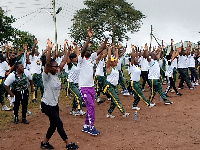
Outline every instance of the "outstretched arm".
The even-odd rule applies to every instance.
[[[50,70],[51,65],[50,67],[51,64],[51,52],[54,45],[50,40],[49,38],[48,41],[47,39],[48,49],[46,57],[46,63],[44,71],[47,75]]]
[[[85,55],[85,53],[88,47],[88,45],[92,36],[93,36],[94,32],[93,30],[92,32],[90,27],[88,27],[87,31],[88,29],[88,37],[86,42],[82,50],[81,55],[82,59]]]
[[[65,40],[64,43],[65,57],[64,56],[63,60],[60,65],[60,71],[62,71],[64,66],[65,66],[66,62],[69,63],[70,63],[69,54],[69,53],[66,47],[67,43],[67,40]]]
[[[32,58],[34,56],[35,52],[36,45],[38,44],[38,41],[36,37],[34,40],[34,45],[32,49]]]

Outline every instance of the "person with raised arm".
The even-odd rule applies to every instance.
[[[131,86],[133,90],[134,98],[133,106],[132,109],[135,110],[140,110],[139,106],[138,108],[137,106],[140,101],[141,98],[145,104],[151,108],[156,104],[152,103],[148,100],[146,98],[143,94],[141,87],[140,80],[141,70],[139,66],[138,56],[138,52],[137,48],[133,45],[131,45],[132,50],[131,57],[130,74],[131,72]],[[136,54],[135,52],[136,50]]]
[[[68,141],[68,137],[64,130],[62,121],[59,115],[58,97],[59,97],[61,87],[61,83],[58,77],[64,66],[67,60],[67,56],[66,55],[60,65],[59,67],[58,64],[55,60],[51,59],[51,51],[54,44],[48,39],[47,43],[48,45],[48,50],[46,58],[46,64],[44,70],[42,74],[44,87],[44,92],[43,96],[41,100],[41,111],[46,114],[49,118],[50,124],[50,126],[46,134],[45,138],[41,143],[41,148],[44,149],[54,149],[54,148],[49,142],[50,139],[54,133],[56,129],[64,142],[66,143],[66,146],[67,150],[75,150],[79,148],[75,143],[69,143]]]
[[[80,70],[79,79],[79,86],[81,94],[87,108],[87,110],[85,124],[83,127],[82,131],[85,132],[86,132],[92,135],[97,135],[101,133],[94,127],[95,115],[95,93],[93,75],[94,71],[93,69],[94,65],[94,61],[96,60],[98,55],[105,49],[108,39],[107,36],[105,40],[96,52],[91,53],[91,48],[87,45],[90,43],[90,39],[91,39],[94,33],[91,29],[92,28],[88,27],[88,37],[86,42],[83,48],[82,49],[81,55],[79,55],[78,60],[78,65]]]
[[[156,54],[156,52],[150,52],[149,54],[148,49],[148,47],[146,43],[145,46],[144,57],[148,59],[147,60],[149,63],[149,71],[148,78],[150,85],[150,93],[149,102],[150,100],[153,104],[154,95],[155,97],[156,92],[159,92],[160,95],[163,100],[164,100],[166,106],[167,105],[174,103],[170,101],[169,101],[166,96],[164,92],[163,91],[162,84],[160,78],[160,67],[158,62],[160,58],[161,53],[161,49],[158,49]],[[150,57],[149,55],[150,53]]]
[[[111,48],[109,45],[108,50],[108,58],[106,66],[107,80],[106,84],[104,86],[104,93],[106,92],[110,95],[111,99],[111,102],[110,107],[108,111],[107,118],[114,118],[116,117],[112,115],[112,113],[114,110],[116,106],[117,106],[120,111],[123,115],[123,117],[126,117],[130,115],[130,113],[126,113],[125,110],[122,105],[118,95],[118,88],[119,72],[117,68],[116,68],[118,60],[118,48],[114,48],[116,49],[116,54],[115,58],[111,56]]]
[[[175,82],[172,76],[173,76],[174,65],[173,67],[172,63],[174,60],[178,55],[181,50],[181,48],[179,48],[178,51],[173,51],[172,53],[172,49],[170,53],[170,54],[166,56],[167,61],[166,64],[166,69],[165,76],[167,77],[168,83],[167,90],[166,88],[165,94],[168,98],[169,96],[167,94],[169,90],[173,87],[173,88],[178,96],[181,96],[182,94],[178,92],[178,91],[175,85]],[[173,40],[171,40],[171,45],[173,46]],[[171,48],[173,49],[173,47]]]

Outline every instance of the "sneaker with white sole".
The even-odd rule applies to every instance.
[[[147,90],[143,89],[142,88],[142,92],[145,92]]]
[[[173,89],[171,89],[170,92],[173,93],[176,91]]]
[[[70,114],[76,116],[80,115],[78,111],[70,111]]]
[[[106,117],[109,118],[114,118],[116,117],[110,114],[107,114]]]
[[[111,101],[111,98],[106,99],[109,101]]]
[[[88,133],[95,136],[99,134],[101,133],[97,130],[96,129],[94,126],[92,126],[89,131]]]
[[[194,85],[195,86],[199,85],[199,84],[195,82]]]
[[[81,110],[80,110],[76,112],[78,113],[82,116],[86,114],[87,113]]]
[[[122,116],[125,117],[126,117],[130,115],[130,113],[126,113]]]
[[[89,125],[84,125],[82,131],[83,132],[84,132],[88,133],[90,130],[90,129]]]
[[[140,108],[138,107],[132,107],[133,110],[140,110]]]
[[[10,111],[12,109],[10,108],[5,105],[3,105],[2,108],[3,111]]]
[[[155,103],[150,103],[149,108],[151,108],[155,106]]]
[[[126,90],[125,89],[123,95],[126,96],[130,95],[128,91]]]
[[[170,100],[165,100],[165,105],[169,105],[173,103],[174,102],[168,101]]]

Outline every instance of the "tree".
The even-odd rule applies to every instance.
[[[128,39],[130,38],[125,33],[129,32],[133,33],[138,31],[142,24],[142,19],[146,17],[140,11],[135,9],[132,3],[129,3],[124,0],[85,0],[83,4],[87,6],[87,8],[81,9],[77,11],[72,20],[73,24],[70,30],[70,34],[72,38],[76,41],[80,43],[81,41],[86,39],[87,35],[87,27],[89,26],[95,31],[94,40],[99,41],[101,41],[102,37],[102,32],[104,31],[108,31],[112,32],[112,41],[115,42],[116,40],[123,41],[123,39],[129,40]]]
[[[2,10],[1,6],[0,8],[0,41],[5,43],[6,41],[10,41],[11,39],[12,34],[13,36],[14,29],[11,25],[11,23],[12,23],[16,20],[12,17],[14,16],[8,17],[3,14],[5,13],[4,10]]]
[[[1,7],[0,8],[0,41],[3,45],[4,42],[5,46],[8,41],[14,42],[13,43],[15,50],[19,51],[18,50],[23,48],[25,43],[29,48],[31,48],[34,42],[33,40],[35,37],[35,36],[27,32],[23,31],[17,29],[12,27],[11,25],[14,21],[15,23],[15,19],[12,15],[11,17],[6,16],[4,11],[3,11]]]

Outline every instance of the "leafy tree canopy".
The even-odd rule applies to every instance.
[[[77,42],[81,43],[82,40],[86,40],[87,36],[87,27],[89,26],[95,31],[94,40],[99,41],[101,41],[102,37],[102,32],[104,31],[108,31],[112,32],[112,41],[115,42],[116,40],[123,41],[123,38],[124,39],[128,40],[129,38],[126,33],[129,32],[133,33],[139,31],[140,28],[142,24],[142,19],[146,17],[140,11],[135,9],[132,3],[129,3],[124,0],[85,0],[84,3],[87,7],[83,9],[78,10],[73,19],[72,18],[73,24],[70,30],[70,34],[72,38],[74,38]]]
[[[30,34],[30,33],[13,28],[11,24],[15,22],[15,18],[12,16],[10,17],[6,16],[4,11],[0,6],[0,40],[1,44],[5,44],[6,45],[8,41],[14,42],[13,43],[14,48],[15,46],[15,50],[18,50],[23,48],[25,43],[29,48],[29,49],[31,48],[34,42],[33,40],[35,36]]]

